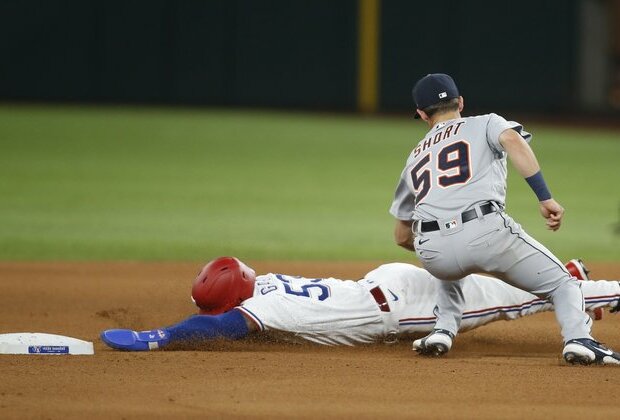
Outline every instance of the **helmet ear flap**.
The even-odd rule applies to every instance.
[[[201,309],[200,313],[214,315],[228,311],[253,295],[254,285],[256,275],[252,269],[236,258],[232,257],[220,257],[206,264],[194,281],[192,287],[192,298],[197,306]]]

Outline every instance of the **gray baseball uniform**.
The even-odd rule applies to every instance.
[[[507,169],[506,154],[499,140],[500,134],[507,129],[514,129],[528,141],[532,138],[518,123],[509,122],[495,113],[440,122],[428,132],[412,152],[402,173],[390,211],[399,220],[414,221],[414,244],[418,257],[426,269],[436,277],[444,280],[436,309],[437,321],[435,328],[445,329],[455,334],[459,329],[464,305],[461,278],[476,272],[488,272],[512,285],[541,297],[548,298],[554,303],[557,318],[565,341],[577,338],[590,338],[591,320],[584,311],[584,298],[578,283],[552,253],[531,237],[511,218],[503,211],[505,202]]]

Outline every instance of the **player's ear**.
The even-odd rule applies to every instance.
[[[428,116],[423,110],[419,109],[415,110],[423,121],[427,122],[429,121],[429,117]]]
[[[459,96],[459,113],[462,112],[462,111],[464,107],[464,100],[463,96]]]

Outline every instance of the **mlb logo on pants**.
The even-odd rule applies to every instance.
[[[457,222],[456,220],[452,220],[444,224],[446,229],[451,229],[457,227]]]

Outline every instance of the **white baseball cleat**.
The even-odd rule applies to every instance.
[[[597,364],[615,364],[620,365],[620,354],[612,350],[605,347],[598,342],[591,339],[584,338],[582,339],[574,339],[566,342],[563,352],[563,356],[566,362],[570,364],[580,364],[584,365]]]
[[[590,280],[588,275],[590,271],[586,267],[581,259],[572,259],[566,263],[565,266],[571,275],[581,281]],[[604,312],[603,308],[597,308],[591,311],[587,311],[591,318],[595,320],[602,320]]]
[[[421,355],[438,357],[448,352],[451,348],[454,334],[447,330],[441,329],[434,329],[430,334],[413,342],[413,349]]]

